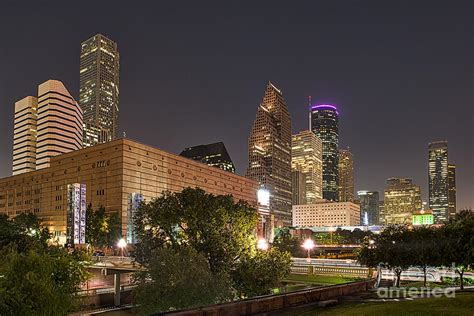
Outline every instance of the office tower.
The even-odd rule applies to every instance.
[[[448,189],[448,145],[447,141],[437,141],[429,144],[428,153],[429,151],[429,205],[433,212],[434,221],[436,224],[440,224],[447,220],[449,216]]]
[[[338,146],[339,142],[338,119],[339,114],[336,107],[332,105],[315,105],[310,107],[310,130],[314,133],[322,140],[322,145],[323,151],[322,155],[323,159],[323,198],[327,200],[336,201],[338,200],[338,187],[339,183],[338,166]]]
[[[454,217],[456,214],[456,166],[453,164],[448,164],[448,199],[449,217]]]
[[[55,80],[49,80],[39,85],[38,90],[37,125],[36,166],[36,170],[49,167],[50,158],[55,156],[82,148],[83,128],[82,112],[77,103],[70,94],[62,82]]]
[[[385,211],[384,202],[385,201],[381,200],[379,202],[379,223],[380,225],[384,225],[386,221],[385,220]]]
[[[344,202],[354,202],[354,174],[353,159],[353,155],[348,148],[346,149],[340,149],[338,152],[339,156],[338,160],[339,184],[338,191],[339,201]]]
[[[273,226],[279,227],[285,225],[291,225],[291,204],[292,200],[291,179],[291,119],[281,91],[269,82],[266,88],[263,99],[258,108],[256,118],[254,122],[248,142],[249,154],[249,163],[246,176],[258,182],[262,188],[268,190],[270,194],[270,217],[269,219]]]
[[[306,183],[306,178],[305,173],[304,173],[299,170],[292,170],[292,204],[294,205],[307,204]]]
[[[80,68],[80,89],[79,102],[83,111],[84,119],[84,146],[86,147],[116,139],[118,135],[119,99],[119,74],[120,58],[116,43],[103,35],[98,34],[81,43]]]
[[[312,131],[306,130],[292,136],[292,171],[299,171],[304,175],[305,185],[304,191],[306,196],[303,204],[311,204],[322,198],[322,142]],[[293,187],[293,191],[298,190],[298,188]]]
[[[308,227],[327,226],[331,227],[338,226],[356,226],[360,225],[360,207],[358,204],[350,202],[339,202],[320,200],[317,202],[312,204],[300,205],[293,205],[292,210],[292,215],[293,221],[292,226],[297,227]]]
[[[422,210],[421,191],[418,185],[413,184],[412,179],[406,178],[391,178],[387,180],[387,186],[384,193],[384,224],[410,224],[412,221],[412,215],[416,212]]]
[[[361,213],[361,225],[379,225],[380,204],[379,197],[379,192],[375,191],[358,191],[357,195],[360,203]]]
[[[201,145],[185,148],[179,155],[196,161],[199,161],[210,166],[216,167],[229,172],[235,173],[235,167],[225,146],[223,142],[213,143],[214,144]]]
[[[36,142],[37,134],[36,136],[37,106],[37,98],[32,96],[28,96],[15,103],[14,126],[13,155],[12,174],[17,175],[26,172],[34,171],[36,168]]]

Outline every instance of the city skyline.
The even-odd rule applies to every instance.
[[[218,72],[208,56],[214,56],[205,50],[197,52],[204,55],[205,65],[210,66],[210,74],[189,55],[182,54],[172,58],[172,66],[166,66],[165,52],[158,61],[150,57],[158,52],[156,45],[138,43],[134,35],[145,26],[139,23],[128,33],[121,34],[121,28],[116,23],[109,26],[92,18],[93,23],[54,31],[64,43],[46,53],[39,50],[25,50],[23,44],[14,39],[2,53],[3,71],[1,75],[0,101],[2,105],[0,115],[0,132],[3,136],[0,141],[0,178],[11,174],[12,139],[14,102],[26,95],[34,95],[34,88],[46,78],[58,79],[65,83],[73,97],[78,100],[79,43],[97,33],[102,33],[117,42],[121,49],[124,71],[121,75],[121,136],[124,131],[132,138],[178,153],[181,149],[198,143],[225,142],[240,174],[245,173],[247,137],[260,96],[262,87],[269,79],[284,91],[293,122],[293,133],[307,128],[307,95],[313,95],[313,103],[331,103],[337,105],[340,112],[340,147],[350,146],[356,157],[356,190],[383,191],[386,179],[392,177],[409,177],[422,187],[423,199],[427,200],[428,195],[426,147],[429,142],[447,139],[450,145],[450,157],[457,167],[458,209],[472,206],[472,137],[470,116],[466,114],[473,100],[467,89],[469,84],[463,67],[448,63],[455,57],[468,58],[461,53],[463,33],[448,26],[447,37],[453,36],[449,53],[445,48],[436,46],[429,36],[423,46],[415,46],[409,50],[395,50],[394,57],[409,58],[415,62],[426,59],[426,63],[394,71],[399,62],[386,60],[390,75],[385,76],[375,70],[374,64],[380,63],[379,54],[394,48],[399,39],[392,33],[386,47],[380,47],[368,53],[373,63],[359,55],[361,63],[369,65],[369,75],[362,73],[362,67],[350,65],[350,69],[361,77],[366,84],[353,81],[355,77],[344,78],[348,73],[341,69],[354,59],[350,57],[338,69],[335,63],[338,59],[328,55],[345,47],[352,52],[362,52],[352,43],[334,43],[325,47],[330,52],[304,56],[313,58],[312,63],[304,62],[305,66],[311,65],[307,75],[295,75],[301,68],[294,63],[276,70],[269,66],[281,56],[271,55],[260,71],[244,74],[232,66],[228,74]],[[263,52],[257,44],[256,56],[248,57],[252,52],[239,51],[231,56],[241,63],[248,61],[252,67],[263,60]],[[447,63],[439,67],[452,76],[433,79],[429,78],[432,70],[427,68],[436,58]],[[409,109],[413,112],[404,125],[393,123],[391,117]],[[164,73],[156,78],[142,75],[147,67],[164,67]],[[29,44],[39,44],[34,35],[37,30],[30,30],[22,39]],[[137,63],[133,58],[144,48],[151,49],[150,55]],[[180,46],[170,37],[166,37],[169,46],[164,50],[169,53]],[[458,110],[447,117],[446,104],[455,104]],[[410,19],[408,23],[420,32],[427,30]],[[54,41],[55,35],[51,39],[39,38],[49,48]],[[264,34],[269,31],[252,19],[248,18]],[[434,47],[438,48],[433,58],[425,54]],[[417,36],[401,32],[411,43]],[[232,118],[224,118],[231,109],[238,109]],[[219,54],[216,61],[218,65],[228,61]],[[323,62],[332,65],[312,73]],[[179,96],[184,84],[189,90],[189,94]],[[373,31],[361,39],[368,40],[376,36]],[[319,26],[329,25],[330,21],[322,19]],[[379,21],[379,25],[390,32],[390,27]],[[212,33],[203,39],[209,41],[217,34]],[[429,8],[441,15],[440,7]],[[199,114],[204,105],[207,117]],[[290,12],[288,19],[295,19],[295,12]],[[189,126],[180,131],[179,123]],[[39,65],[33,65],[38,59],[44,61]],[[363,122],[370,112],[370,122]],[[432,128],[426,125],[427,121],[434,123]],[[184,62],[184,67],[178,67],[177,62]],[[200,25],[196,19],[188,22]],[[366,26],[376,23],[373,18]],[[382,84],[374,82],[382,77]],[[330,35],[319,34],[319,39]],[[376,93],[383,87],[384,94]],[[384,99],[381,95],[387,95],[391,100]],[[454,83],[449,77],[458,78]],[[226,77],[215,78],[216,74]],[[300,50],[294,54],[303,55]],[[402,86],[393,89],[400,82]]]

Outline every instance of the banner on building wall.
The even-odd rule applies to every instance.
[[[86,185],[84,184],[75,183],[67,185],[67,196],[68,200],[67,211],[67,243],[70,245],[74,245],[85,244],[86,222]]]
[[[133,220],[136,212],[138,209],[140,205],[144,200],[143,195],[139,193],[130,193],[128,198],[127,217],[127,223],[126,240],[128,244],[133,244],[137,243],[136,233],[135,233]]]

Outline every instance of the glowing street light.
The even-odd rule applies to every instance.
[[[121,258],[123,261],[124,253],[124,249],[127,245],[127,244],[124,238],[122,238],[118,241],[117,245],[121,250]]]
[[[315,246],[314,241],[311,239],[306,239],[303,244],[302,247],[307,250],[307,262],[311,262],[310,252]]]
[[[261,238],[258,240],[257,247],[257,248],[264,251],[268,250],[269,246],[269,245],[265,238]]]

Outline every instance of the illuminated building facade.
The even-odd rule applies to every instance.
[[[306,175],[302,171],[293,169],[292,172],[292,205],[294,205],[307,204],[306,183]]]
[[[380,205],[379,196],[379,192],[375,191],[358,191],[357,195],[359,200],[361,212],[361,225],[369,226],[375,225],[379,225]]]
[[[50,159],[55,156],[77,150],[83,147],[82,139],[83,137],[83,113],[77,103],[68,91],[62,82],[55,80],[49,80],[39,85],[38,90],[37,125],[36,170],[49,167]]]
[[[422,209],[421,191],[418,185],[413,184],[412,179],[406,178],[391,178],[387,180],[387,186],[384,193],[384,215],[383,224],[410,224],[412,221],[412,215],[416,212]]]
[[[15,103],[13,162],[12,174],[16,175],[48,167],[50,159],[55,156],[82,148],[83,126],[82,111],[62,82],[55,80],[48,80],[38,86],[38,97],[29,96]]]
[[[210,166],[216,167],[229,172],[235,173],[235,167],[225,146],[221,141],[217,143],[209,144],[205,145],[201,145],[185,148],[179,155],[193,160],[199,161]]]
[[[269,191],[270,195],[270,215],[268,219],[274,224],[269,226],[276,227],[291,225],[291,207],[292,201],[291,178],[291,120],[289,112],[281,91],[269,82],[266,88],[263,99],[258,108],[256,118],[253,125],[248,142],[249,154],[249,164],[246,173],[247,178],[257,181],[261,187]]]
[[[15,103],[14,126],[13,149],[13,155],[12,174],[15,175],[36,170],[36,147],[37,133],[36,135],[37,127],[37,98],[32,96],[28,96]]]
[[[84,146],[86,147],[116,139],[118,135],[119,95],[119,79],[120,57],[116,43],[103,35],[98,34],[81,43],[80,70],[80,87],[79,102],[84,114]]]
[[[448,164],[448,200],[449,216],[453,218],[456,214],[457,209],[456,208],[456,166],[453,164]]]
[[[348,148],[346,149],[340,149],[338,153],[339,154],[338,163],[339,184],[338,191],[339,201],[342,202],[354,202],[354,164],[353,155]]]
[[[426,225],[430,225],[434,224],[434,220],[432,211],[430,210],[421,210],[421,211],[414,213],[412,217],[412,224],[413,226]]]
[[[447,141],[437,141],[429,144],[428,152],[429,170],[428,174],[429,176],[429,206],[433,212],[434,222],[437,224],[441,224],[449,218],[448,185],[448,145]]]
[[[315,105],[310,107],[310,128],[314,134],[322,140],[323,181],[323,198],[332,201],[338,201],[339,180],[338,159],[339,134],[338,121],[339,114],[336,107],[332,105]]]
[[[301,172],[304,177],[305,185],[304,189],[305,195],[304,203],[296,203],[299,204],[311,204],[322,198],[322,142],[312,131],[306,130],[292,136],[292,171]],[[293,191],[297,190],[301,190],[301,188],[293,186]]]
[[[81,220],[83,216],[81,204],[85,195],[85,206],[90,204],[95,211],[103,205],[107,214],[118,214],[122,224],[122,235],[133,242],[132,225],[130,220],[141,201],[149,201],[153,198],[161,196],[164,191],[179,192],[188,187],[200,187],[208,193],[219,195],[232,195],[235,200],[244,200],[254,207],[257,207],[257,182],[216,168],[127,139],[117,139],[117,140],[74,151],[51,158],[50,167],[18,175],[0,179],[0,213],[12,218],[23,213],[32,213],[38,216],[40,220],[61,243],[72,242],[76,236],[81,243]]]
[[[350,202],[337,202],[321,200],[313,204],[299,205],[293,205],[292,212],[293,222],[292,226],[297,227],[331,226],[358,226],[360,223],[360,205]]]

